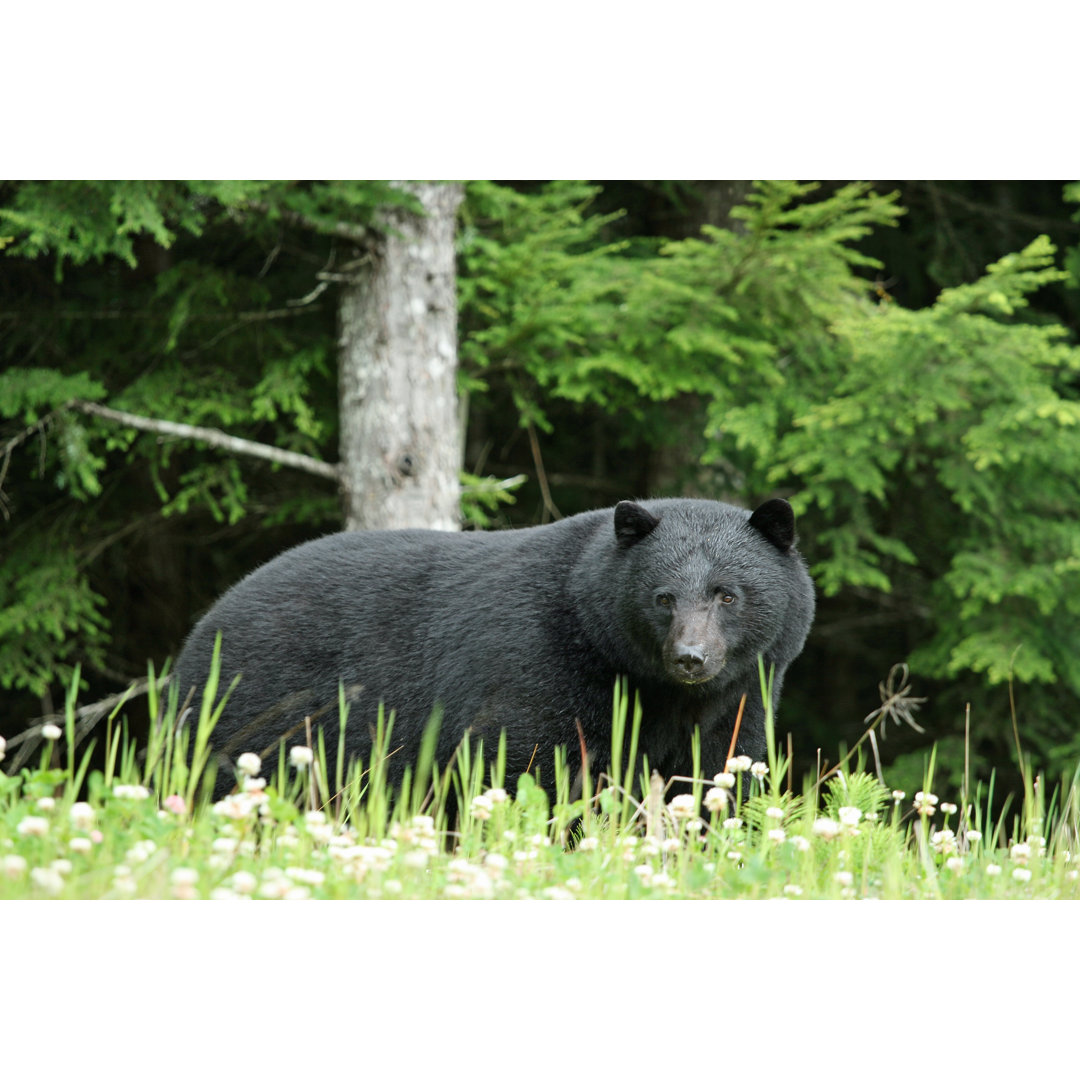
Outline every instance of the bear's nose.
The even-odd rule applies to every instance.
[[[703,668],[706,660],[706,654],[700,646],[694,645],[682,646],[676,657],[676,665],[688,674],[695,674]]]

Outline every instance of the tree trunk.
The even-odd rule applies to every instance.
[[[421,201],[425,216],[394,208],[384,214],[355,279],[342,287],[340,306],[339,370],[340,458],[346,529],[422,527],[451,530],[460,528],[460,471],[462,463],[462,440],[456,388],[457,342],[454,230],[455,213],[464,193],[460,184],[401,184]]]

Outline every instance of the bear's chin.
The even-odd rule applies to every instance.
[[[722,664],[715,669],[706,669],[699,673],[689,674],[684,671],[670,666],[666,666],[666,673],[669,679],[683,686],[695,686],[704,684],[713,680],[722,668]]]

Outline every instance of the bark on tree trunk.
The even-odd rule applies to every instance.
[[[462,463],[462,443],[456,387],[457,343],[454,230],[455,213],[464,193],[460,184],[401,184],[422,202],[425,217],[398,208],[385,213],[354,281],[341,287],[339,355],[340,458],[346,529],[421,527],[454,530],[460,528],[460,471]]]

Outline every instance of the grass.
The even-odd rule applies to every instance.
[[[557,797],[552,805],[531,775],[519,778],[514,796],[507,795],[501,749],[486,759],[466,742],[446,769],[433,767],[432,736],[398,792],[388,792],[384,767],[393,729],[392,716],[380,716],[372,759],[328,772],[324,735],[265,763],[250,753],[238,759],[234,792],[214,803],[207,793],[214,766],[207,749],[220,707],[212,687],[193,727],[176,730],[177,701],[148,699],[154,722],[144,754],[129,736],[120,705],[107,720],[103,768],[91,769],[92,747],[75,751],[75,690],[66,695],[65,727],[45,730],[40,761],[12,776],[0,776],[0,899],[96,898],[211,899],[639,899],[1080,898],[1080,798],[1075,775],[1049,792],[1044,777],[1026,774],[1023,804],[990,817],[992,791],[933,792],[933,754],[922,792],[892,792],[853,755],[828,777],[808,777],[795,795],[788,759],[779,752],[769,715],[767,762],[735,758],[718,778],[678,778],[690,791],[672,795],[672,780],[652,775],[637,751],[640,714],[617,688],[613,704],[613,760],[629,764],[609,776],[587,777],[581,797],[572,801],[564,755],[553,763]]]

